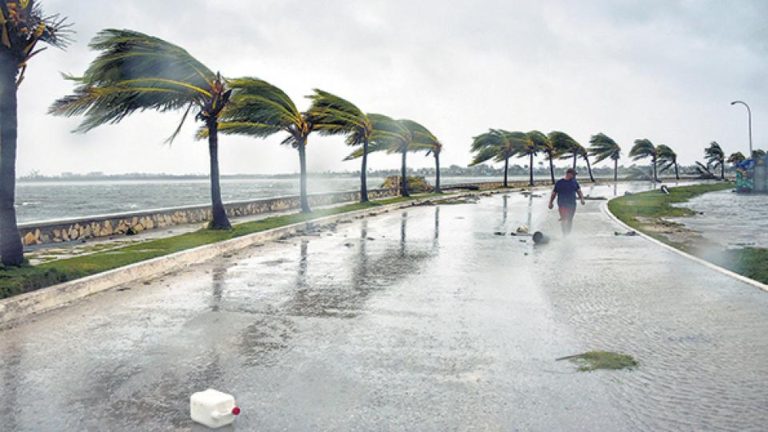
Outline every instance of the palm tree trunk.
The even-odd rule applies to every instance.
[[[676,161],[675,160],[674,164],[676,180],[680,180],[678,168],[678,165]]]
[[[618,159],[614,159],[614,182],[617,182],[618,178],[618,174],[617,176],[618,170]]]
[[[508,157],[505,159],[504,172],[503,183],[503,187],[506,188],[508,187],[508,162],[509,158]]]
[[[576,169],[577,161],[577,154],[574,150],[573,157],[573,164],[572,168],[575,170]]]
[[[361,172],[361,178],[360,201],[361,203],[365,203],[369,201],[368,193],[367,188],[367,161],[368,149],[369,143],[367,138],[363,140],[363,150]]]
[[[724,161],[722,160],[720,160],[721,172],[721,180],[725,180],[724,173]]]
[[[657,170],[657,166],[656,159],[654,158],[652,159],[653,175],[653,180],[654,182],[658,182]]]
[[[402,151],[401,168],[401,196],[406,197],[410,197],[408,189],[407,175],[406,166],[406,160],[407,150]]]
[[[436,166],[436,175],[434,192],[438,194],[442,192],[440,184],[440,167],[439,152],[435,152],[434,154]]]
[[[308,201],[307,190],[307,179],[306,156],[306,137],[298,141],[298,147],[300,162],[300,204],[302,213],[310,213],[311,211]]]
[[[588,172],[591,182],[595,183],[595,179],[594,178],[591,170],[591,166],[589,160],[587,156],[584,156],[584,158],[586,162],[588,170]]]
[[[17,147],[17,100],[16,83],[17,63],[9,56],[4,55],[0,60],[0,255],[3,265],[10,266],[20,266],[23,262],[23,247],[18,229],[14,205],[15,201],[15,166]]]
[[[533,171],[533,153],[529,153],[529,186],[533,186],[534,184]]]
[[[556,181],[555,182],[554,170],[553,161],[553,157],[552,153],[548,153],[548,155],[550,170],[552,184],[554,185]]]
[[[209,143],[210,173],[212,208],[212,216],[211,229],[230,229],[231,225],[226,214],[221,197],[220,178],[218,156],[218,118],[208,119],[207,124],[209,135],[208,139]]]

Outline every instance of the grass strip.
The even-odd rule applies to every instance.
[[[613,200],[608,203],[608,208],[616,217],[629,226],[671,246],[692,254],[747,277],[768,285],[768,249],[751,247],[732,249],[713,250],[710,246],[696,249],[696,245],[685,245],[671,240],[664,235],[649,229],[650,226],[664,218],[684,217],[694,215],[693,211],[687,208],[672,206],[672,204],[686,202],[694,197],[705,193],[733,188],[733,183],[728,182],[669,188],[670,194],[666,195],[657,190],[624,196]]]
[[[337,207],[316,210],[311,213],[296,213],[271,217],[235,225],[229,230],[214,230],[202,229],[194,232],[142,242],[119,248],[39,264],[35,266],[27,265],[20,267],[0,268],[0,299],[61,283],[181,251],[276,228],[329,216],[430,197],[443,195],[428,194],[405,198],[397,197],[362,203],[349,204]]]

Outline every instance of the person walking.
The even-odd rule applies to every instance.
[[[585,201],[579,185],[576,179],[576,172],[573,168],[568,168],[564,177],[556,182],[549,201],[548,208],[553,210],[553,204],[556,196],[558,201],[558,206],[560,217],[561,227],[563,235],[567,235],[571,232],[573,220],[576,208],[576,197],[578,197],[582,205],[585,205]]]

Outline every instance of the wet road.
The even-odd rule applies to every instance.
[[[205,430],[188,419],[188,395],[210,387],[235,394],[243,410],[233,430],[763,430],[768,422],[768,295],[636,237],[613,236],[617,229],[600,210],[601,201],[591,201],[577,211],[574,235],[565,240],[558,238],[556,212],[546,210],[545,198],[511,193],[481,199],[477,204],[424,206],[338,225],[335,231],[293,238],[241,252],[174,275],[104,293],[0,333],[0,424],[3,430],[40,431],[81,430]],[[641,362],[638,370],[584,373],[555,358],[596,348],[632,353]],[[513,236],[494,236],[495,231],[511,231],[523,223],[554,235],[552,243],[540,248]],[[594,187],[591,195],[611,196],[613,187]]]

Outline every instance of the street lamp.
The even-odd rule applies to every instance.
[[[731,105],[740,104],[744,105],[746,108],[748,112],[749,136],[749,148],[750,152],[748,158],[752,158],[753,151],[752,146],[752,139],[751,114],[751,110],[748,104],[742,101],[738,100],[736,101],[731,102]]]

